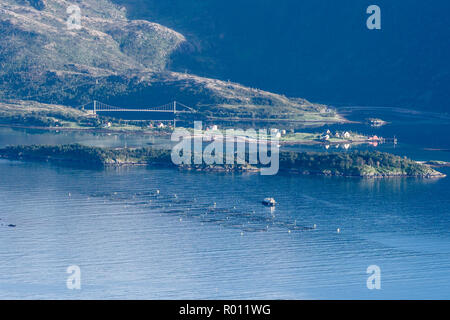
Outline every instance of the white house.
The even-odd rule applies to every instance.
[[[270,131],[271,135],[277,137],[275,138],[279,138],[281,137],[281,133],[280,133],[279,129],[271,129]]]
[[[210,125],[212,126],[208,126],[206,129],[206,131],[218,131],[218,126],[216,125]]]

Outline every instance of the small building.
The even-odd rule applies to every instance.
[[[167,126],[165,125],[161,122],[160,122],[157,127],[160,128],[164,128]]]
[[[350,133],[349,132],[345,132],[343,136],[343,137],[347,139],[351,137]]]
[[[218,131],[218,126],[216,125],[212,125],[205,128],[207,129],[204,131]]]
[[[286,135],[287,131],[285,130],[281,130],[281,133],[282,135]]]
[[[274,137],[279,138],[281,137],[281,133],[279,129],[272,129],[270,130],[271,136],[276,136]]]
[[[336,132],[335,135],[336,138],[340,138],[340,136],[339,132]]]

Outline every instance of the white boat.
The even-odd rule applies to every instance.
[[[265,198],[262,202],[264,205],[273,207],[274,205],[275,207],[276,202],[274,198]]]

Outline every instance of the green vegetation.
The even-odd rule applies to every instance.
[[[3,0],[4,9],[0,18],[0,66],[0,102],[7,99],[24,100],[34,100],[53,105],[79,106],[95,100],[110,104],[136,108],[163,105],[175,99],[197,110],[196,116],[225,118],[278,119],[328,123],[345,121],[335,111],[323,105],[247,87],[228,81],[223,81],[166,70],[172,54],[186,43],[184,36],[171,29],[155,23],[142,20],[134,21],[127,19],[126,12],[108,0],[82,1],[82,28],[78,30],[68,30],[65,24],[67,17],[67,4],[59,0],[35,0],[31,1],[13,0]],[[39,117],[27,118],[26,123],[49,125],[53,123]],[[6,121],[17,123],[21,119],[11,118]]]
[[[312,153],[280,152],[280,170],[304,174],[375,177],[403,176],[422,177],[443,177],[444,175],[436,171],[429,166],[401,157],[386,153],[362,151],[346,153]],[[0,150],[0,157],[13,160],[40,161],[78,165],[95,168],[107,166],[134,165],[154,165],[175,166],[171,160],[171,151],[148,148],[126,149],[118,149],[89,147],[76,144],[57,146],[42,146],[38,145],[26,146],[10,146]],[[207,171],[254,171],[259,168],[247,164],[221,165],[204,165],[184,165],[180,168]]]
[[[151,148],[133,149],[114,149],[83,146],[78,144],[71,144],[69,145],[62,145],[54,146],[42,145],[20,146],[10,146],[0,150],[0,157],[8,159],[31,161],[40,161],[71,164],[97,168],[109,165],[118,165],[131,164],[135,165],[156,163],[170,165],[171,163],[170,152]]]
[[[44,104],[30,101],[9,101],[8,103],[0,102],[0,124],[7,125],[35,126],[40,127],[95,127],[100,125],[100,120],[87,116],[89,115],[85,112],[64,106]]]
[[[280,153],[280,166],[281,170],[297,171],[304,174],[317,174],[347,176],[382,177],[393,176],[408,176],[425,177],[444,176],[430,167],[409,159],[387,153],[363,151],[355,151],[347,153],[306,153],[284,152]]]
[[[150,130],[154,133],[166,133],[171,131],[170,127],[158,128],[156,121],[142,121],[124,120],[106,117],[95,117],[85,111],[58,105],[45,104],[31,101],[21,101],[14,100],[7,103],[0,102],[0,125],[48,128],[88,130],[98,129],[121,132],[141,132]]]

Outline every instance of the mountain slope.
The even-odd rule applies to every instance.
[[[1,36],[0,45],[2,49],[1,60],[2,70],[7,72],[34,68],[38,62],[40,67],[45,67],[49,69],[67,69],[67,63],[79,64],[118,72],[130,69],[150,68],[156,70],[163,70],[167,62],[167,58],[178,45],[185,40],[181,34],[158,24],[142,20],[131,21],[127,20],[124,10],[104,0],[88,1],[77,2],[81,10],[81,30],[67,29],[67,21],[70,15],[66,10],[71,6],[72,2],[61,0],[42,0],[32,5],[22,1],[10,0],[2,0],[0,8]]]
[[[434,0],[431,4],[422,0],[397,1],[387,0],[368,1],[364,0],[341,1],[329,0],[301,0],[297,1],[259,0],[231,0],[227,1],[183,0],[162,1],[158,0],[112,0],[127,7],[130,17],[148,19],[176,29],[184,34],[187,40],[173,56],[171,67],[176,71],[186,71],[208,77],[216,77],[254,86],[273,92],[282,92],[290,96],[300,96],[326,103],[378,106],[405,106],[430,111],[448,111],[450,72],[450,29],[448,25],[448,13],[450,9],[450,0]],[[371,3],[381,7],[382,30],[368,30],[366,26],[366,9]]]
[[[236,83],[227,82],[166,70],[171,54],[187,41],[183,35],[162,25],[143,20],[127,20],[125,9],[105,0],[86,1],[82,0],[76,2],[80,9],[81,17],[81,29],[71,29],[67,28],[67,20],[71,14],[66,10],[74,3],[62,0],[3,0],[0,5],[0,94],[3,99],[37,100],[41,102],[77,106],[96,99],[111,104],[136,107],[161,104],[177,99],[196,108],[206,115],[286,118],[335,121],[340,120],[332,110],[322,105],[313,104],[303,99],[292,99],[284,96],[242,86]]]

